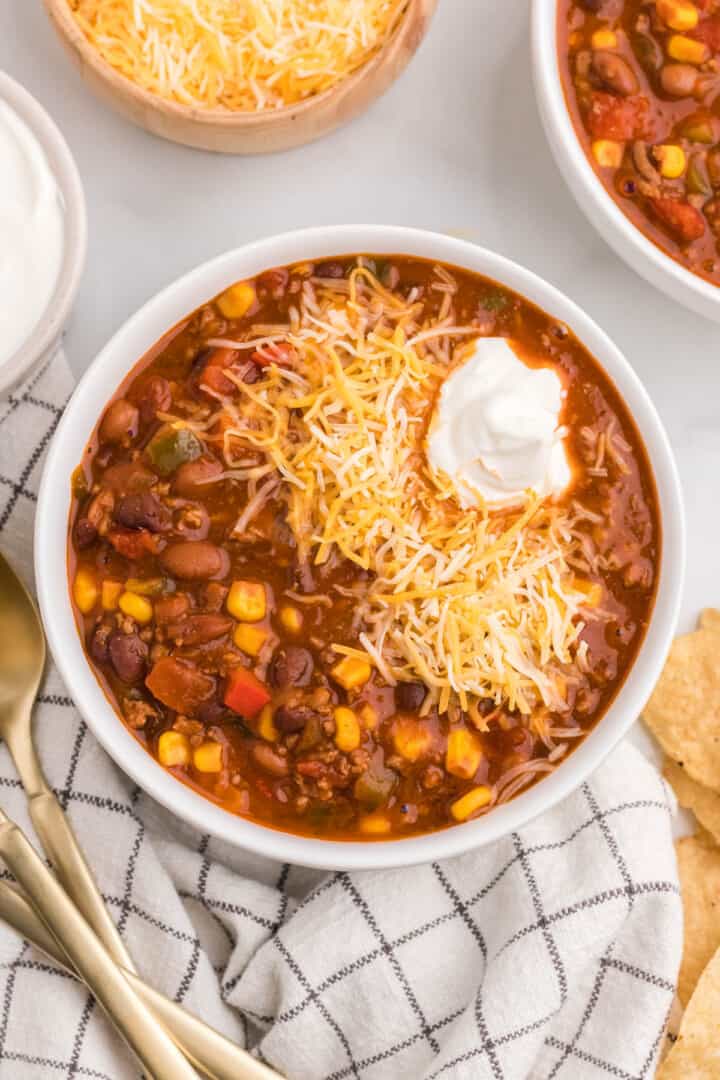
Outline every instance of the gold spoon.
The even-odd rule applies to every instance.
[[[190,1061],[211,1080],[280,1080],[280,1074],[263,1064],[205,1023],[143,982],[138,976],[124,969],[123,973],[137,993],[159,1018]],[[0,881],[0,919],[71,974],[76,974],[68,963],[66,956],[38,918],[30,904],[18,891],[6,883]]]
[[[97,920],[105,933],[106,923],[112,927],[113,941],[120,941],[65,817],[42,773],[32,739],[31,711],[42,673],[46,653],[40,620],[28,594],[4,558],[0,556],[0,705],[0,735],[5,738],[30,800],[31,817],[43,844],[53,863],[61,867],[61,879],[84,897],[82,907],[94,913],[89,926],[17,825],[0,810],[0,856],[25,890],[37,914],[63,948],[73,965],[141,1062],[148,1076],[157,1080],[191,1080],[197,1075],[164,1029],[132,989],[91,928]]]
[[[267,1080],[278,1075],[198,1019],[189,1014],[138,979],[131,961],[110,917],[68,821],[41,770],[32,738],[31,712],[45,663],[45,640],[40,618],[29,594],[4,557],[0,553],[0,639],[4,644],[0,654],[0,736],[5,738],[27,795],[34,827],[65,888],[147,1006],[151,1008],[189,1058],[213,1080]],[[25,899],[8,886],[0,887],[0,917],[45,951],[51,940]],[[51,955],[58,960],[57,945]]]

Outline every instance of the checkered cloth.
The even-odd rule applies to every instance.
[[[490,848],[444,863],[384,873],[323,875],[245,855],[184,827],[135,787],[99,749],[51,667],[36,709],[37,737],[45,769],[72,820],[108,904],[145,979],[296,1080],[483,1080],[590,1080],[607,1076],[630,1080],[651,1077],[672,999],[681,943],[681,911],[670,828],[671,800],[657,772],[628,745],[619,749],[573,797],[525,829]],[[125,1080],[138,1073],[86,990],[0,926],[0,1080],[38,1080],[55,1077]],[[42,459],[72,385],[65,361],[60,357],[0,406],[0,546],[30,580],[30,541]],[[4,748],[0,753],[2,806],[29,831],[21,788]]]

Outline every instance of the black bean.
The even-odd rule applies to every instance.
[[[123,682],[131,684],[140,681],[145,674],[148,654],[148,647],[136,633],[126,634],[114,631],[109,640],[109,654],[111,663],[117,675]]]
[[[228,711],[218,699],[212,699],[200,704],[197,709],[195,715],[199,721],[208,726],[220,723],[222,720],[227,718]]]
[[[397,685],[395,689],[395,699],[396,707],[400,710],[408,712],[417,712],[420,708],[423,702],[427,692],[426,686],[421,681],[412,681],[408,682],[402,682]]]
[[[78,549],[82,550],[92,545],[99,535],[96,527],[88,518],[84,517],[78,519],[75,526],[75,538]]]
[[[110,658],[109,653],[109,640],[113,632],[111,626],[100,624],[94,631],[90,644],[89,650],[91,655],[95,661],[101,664],[107,664]]]
[[[289,646],[280,649],[275,653],[270,665],[268,674],[271,684],[277,688],[302,687],[308,685],[312,677],[314,666],[312,655],[308,650],[293,646]]]
[[[114,517],[117,522],[126,528],[135,529],[144,528],[154,533],[166,531],[169,527],[171,519],[169,511],[152,493],[147,493],[127,495],[120,499],[115,508]]]
[[[276,711],[274,715],[274,722],[277,729],[286,734],[292,734],[304,730],[306,725],[315,714],[308,706],[292,706],[282,705]]]

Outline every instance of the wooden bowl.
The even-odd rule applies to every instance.
[[[43,0],[50,18],[86,82],[95,93],[132,122],[160,137],[197,148],[223,153],[254,154],[285,150],[315,140],[356,116],[387,90],[405,67],[423,40],[438,0],[408,0],[406,11],[391,36],[375,56],[355,72],[324,92],[291,106],[252,113],[213,108],[204,109],[169,101],[145,89],[123,76],[105,61],[86,38],[71,12],[67,0]]]

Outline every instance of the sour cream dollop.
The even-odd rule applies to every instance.
[[[556,371],[546,367],[532,368],[523,361],[508,340],[503,338],[479,338],[467,361],[452,370],[442,385],[427,439],[427,454],[432,470],[445,472],[452,480],[461,505],[466,508],[478,505],[480,496],[490,506],[511,505],[522,500],[529,488],[541,497],[558,496],[568,487],[572,477],[564,443],[565,432],[559,420],[566,391]]]
[[[6,102],[0,100],[0,364],[6,361],[27,339],[41,319],[54,293],[62,262],[64,235],[64,217],[60,192],[43,150],[31,130]]]

